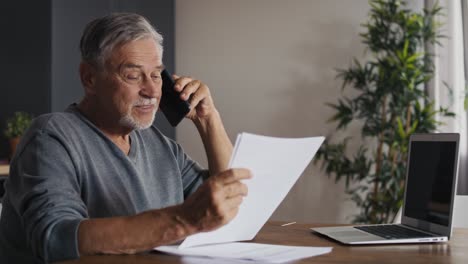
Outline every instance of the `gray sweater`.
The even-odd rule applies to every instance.
[[[133,215],[148,210],[179,204],[200,185],[207,172],[185,154],[180,146],[160,133],[155,127],[143,130],[134,131],[130,134],[131,146],[128,156],[124,153],[72,105],[65,112],[49,114],[38,117],[22,139],[11,165],[10,176],[5,184],[6,190],[0,222],[0,263],[19,263],[48,262],[79,257],[77,239],[78,224],[84,219],[91,218]]]

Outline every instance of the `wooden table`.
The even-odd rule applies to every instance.
[[[391,263],[457,263],[464,264],[468,263],[468,229],[455,229],[452,237],[449,243],[433,244],[417,244],[395,245],[365,246],[347,246],[336,243],[309,230],[310,227],[324,226],[323,225],[313,224],[297,224],[281,227],[282,222],[269,222],[262,229],[252,242],[300,246],[310,246],[333,247],[333,251],[328,254],[300,260],[293,263],[376,263],[380,264]],[[163,253],[152,252],[152,253],[132,255],[116,256],[95,256],[83,257],[78,260],[63,262],[61,263],[113,263],[117,264],[124,263],[206,263],[240,263],[237,261],[231,261],[223,259],[204,259],[188,257],[184,258],[162,254]]]

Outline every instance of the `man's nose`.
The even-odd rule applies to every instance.
[[[144,78],[143,82],[141,85],[141,89],[140,91],[141,95],[152,98],[159,98],[161,94],[161,89],[162,83],[161,79],[153,80],[152,78],[148,77]]]

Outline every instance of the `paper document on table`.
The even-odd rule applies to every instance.
[[[248,188],[248,193],[240,206],[238,214],[230,223],[216,230],[192,235],[185,239],[179,247],[182,248],[199,245],[248,240],[252,240],[281,202],[310,162],[324,140],[324,137],[299,138],[277,138],[242,133],[237,138],[230,164],[230,168],[247,168],[251,170],[254,178],[244,181]]]
[[[240,259],[273,263],[281,263],[319,255],[329,253],[333,249],[330,247],[313,247],[291,246],[275,245],[254,243],[238,242],[231,243],[227,243],[193,247],[180,249],[178,246],[163,246],[156,248],[156,250],[167,253],[176,255],[187,256],[209,257],[216,258]]]

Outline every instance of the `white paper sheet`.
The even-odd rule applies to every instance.
[[[205,257],[229,259],[233,259],[248,260],[257,262],[274,263],[281,263],[304,258],[311,257],[331,252],[332,248],[328,247],[309,247],[287,246],[253,243],[235,242],[233,243],[227,243],[211,245],[186,248],[181,249],[177,246],[163,246],[156,248],[156,250],[167,253],[176,255]]]
[[[249,190],[249,194],[244,199],[240,207],[238,215],[228,224],[214,231],[196,234],[185,239],[179,247],[183,248],[200,245],[250,240],[255,236],[284,198],[310,162],[324,140],[324,137],[301,138],[275,138],[243,133],[237,138],[230,164],[230,168],[247,168],[251,170],[254,178],[244,181]]]

